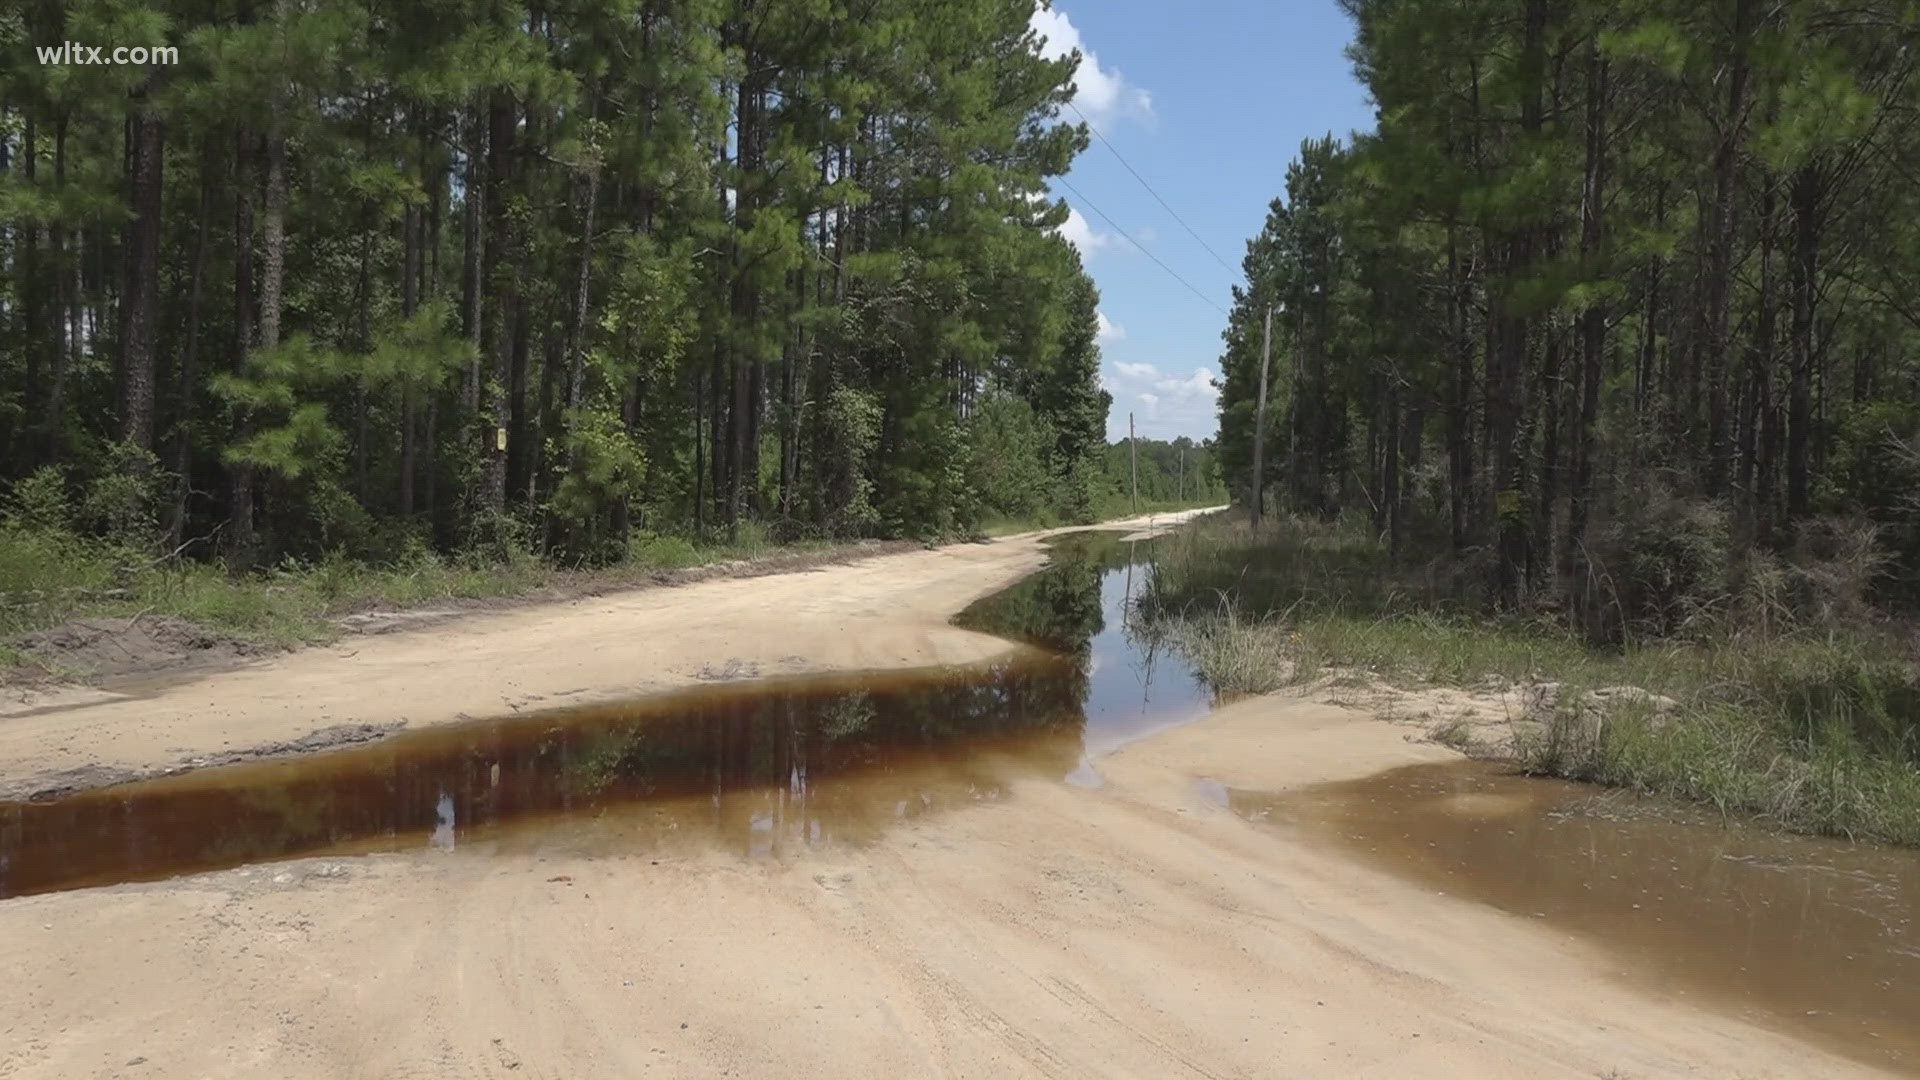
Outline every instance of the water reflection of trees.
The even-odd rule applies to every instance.
[[[1103,573],[1124,562],[1129,552],[1111,533],[1081,533],[1062,537],[1051,546],[1052,561],[1048,568],[970,606],[955,621],[957,625],[987,632],[1068,656],[1084,656],[1092,638],[1104,629],[1100,586]]]
[[[538,813],[608,810],[637,803],[672,803],[672,826],[717,832],[727,846],[754,852],[783,841],[865,841],[894,819],[1003,795],[1008,766],[1058,777],[1078,763],[1089,674],[1087,642],[1102,629],[1100,574],[1122,551],[1098,541],[1064,546],[1052,567],[968,611],[965,623],[1041,646],[1054,656],[1026,655],[987,665],[859,677],[828,677],[698,689],[629,703],[409,733],[380,743],[292,761],[253,763],[78,795],[51,803],[0,805],[0,896],[235,865],[340,845],[414,846],[439,822],[443,798],[452,804],[456,834]]]

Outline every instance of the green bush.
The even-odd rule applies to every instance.
[[[1607,614],[1617,622],[1611,637],[1648,638],[1668,636],[1682,631],[1729,595],[1731,531],[1727,513],[1720,504],[1681,498],[1661,488],[1640,492],[1617,508],[1614,517],[1598,529],[1589,549],[1592,562],[1607,584]]]
[[[75,612],[106,599],[115,589],[118,576],[115,562],[104,546],[64,530],[26,526],[9,522],[0,525],[0,634],[16,634],[56,623]]]
[[[989,518],[1029,520],[1051,513],[1059,494],[1046,462],[1047,451],[1057,437],[1054,431],[1024,400],[1006,393],[993,393],[983,397],[967,420],[968,482],[978,498],[981,513]]]
[[[634,535],[629,541],[628,554],[629,561],[640,566],[664,569],[675,569],[695,565],[701,561],[699,552],[690,540],[682,536],[667,536],[643,533]]]
[[[44,466],[17,482],[5,503],[0,517],[12,526],[31,531],[60,532],[71,530],[73,523],[73,511],[63,475],[56,466]]]

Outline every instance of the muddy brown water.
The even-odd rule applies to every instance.
[[[1306,831],[1371,863],[1439,890],[1563,928],[1601,945],[1619,976],[1680,998],[1706,1001],[1772,1028],[1792,1030],[1868,1063],[1920,1076],[1920,852],[1786,835],[1705,818],[1680,808],[1575,784],[1517,776],[1494,764],[1464,762],[1404,768],[1359,780],[1275,795],[1227,790],[1227,805],[1245,818]]]
[[[628,850],[694,839],[748,855],[773,855],[799,846],[868,842],[893,823],[947,807],[1002,798],[1012,780],[1031,775],[1098,784],[1091,757],[1158,726],[1204,715],[1211,696],[1188,668],[1137,639],[1124,620],[1129,595],[1145,584],[1144,547],[1089,533],[1057,543],[1053,566],[963,612],[958,621],[1029,645],[1005,661],[952,668],[797,677],[702,687],[635,700],[405,732],[379,742],[322,753],[218,767],[78,793],[48,802],[0,803],[0,897],[173,876],[289,857],[495,842],[551,842]]]

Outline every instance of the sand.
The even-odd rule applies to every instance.
[[[534,1076],[797,1077],[1841,1077],[1877,1074],[1805,1044],[1604,974],[1604,958],[1575,937],[1364,868],[1283,828],[1247,822],[1220,806],[1216,784],[1273,792],[1453,755],[1363,711],[1286,694],[1241,702],[1097,760],[1098,787],[1067,786],[1007,765],[1000,796],[903,820],[869,840],[745,859],[692,840],[624,851],[563,827],[439,851],[312,859],[0,902],[7,977],[0,980],[0,1077],[276,1077]],[[1022,538],[734,584],[725,582],[504,615],[361,643],[364,672],[335,650],[299,655],[162,693],[143,712],[130,701],[0,721],[0,762],[10,777],[92,763],[139,770],[178,760],[176,748],[293,738],[330,722],[440,722],[516,699],[526,707],[573,689],[605,695],[699,679],[702,664],[877,664],[976,659],[1006,646],[943,625],[952,610],[1039,563],[1038,543]],[[257,692],[272,704],[257,728],[242,707]],[[623,632],[645,647],[609,648],[603,638]],[[65,739],[43,737],[54,717],[65,717]]]

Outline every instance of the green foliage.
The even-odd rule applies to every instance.
[[[1129,513],[1134,505],[1136,480],[1141,513],[1154,508],[1214,506],[1228,502],[1228,495],[1217,465],[1213,440],[1198,443],[1185,437],[1170,441],[1147,439],[1115,442],[1103,448],[1098,474],[1090,479],[1092,517],[1108,518]]]
[[[832,390],[822,411],[822,427],[830,449],[825,453],[827,479],[824,485],[825,523],[839,535],[860,535],[874,528],[879,518],[873,503],[874,482],[872,457],[879,444],[882,409],[873,396],[845,386]]]
[[[230,553],[249,566],[343,554],[386,562],[410,544],[617,560],[635,531],[742,532],[762,522],[780,536],[959,535],[989,513],[982,485],[1023,514],[1085,516],[1108,402],[1098,386],[1094,293],[1046,189],[1086,144],[1086,131],[1057,121],[1076,61],[1042,59],[1021,3],[880,0],[854,16],[817,0],[590,2],[560,8],[447,0],[372,6],[327,0],[239,9],[115,0],[49,0],[0,19],[11,48],[67,38],[178,44],[183,62],[165,71],[28,65],[2,74],[9,166],[0,185],[7,273],[0,275],[0,485],[56,466],[83,507],[102,447],[131,435],[158,459],[138,522],[91,509],[75,528],[160,531],[199,559]],[[972,398],[991,382],[1030,405],[1042,483],[977,476]],[[158,215],[133,212],[133,131],[159,132]],[[152,334],[118,339],[140,297],[153,296]]]
[[[100,460],[91,470],[76,510],[78,523],[112,544],[135,548],[151,546],[156,536],[161,493],[169,483],[152,452],[124,443],[109,443],[103,449]]]
[[[982,513],[1003,518],[1032,519],[1054,504],[1054,479],[1047,467],[1047,454],[1055,441],[1055,434],[1025,400],[1006,393],[989,393],[976,404],[967,422],[966,439],[971,474],[967,481],[979,500]]]
[[[55,466],[44,466],[15,484],[4,505],[4,517],[12,527],[40,533],[68,531],[73,525],[73,513],[64,477]]]
[[[1634,636],[1661,637],[1677,633],[1729,592],[1733,541],[1729,518],[1723,509],[1655,491],[1621,513],[1596,538],[1593,560],[1598,570],[1608,577],[1616,612]]]
[[[1263,488],[1287,511],[1327,519],[1362,512],[1400,560],[1480,561],[1486,602],[1516,614],[1546,612],[1597,640],[1679,633],[1783,602],[1786,621],[1805,626],[1836,606],[1839,559],[1804,560],[1794,548],[1807,523],[1834,517],[1889,556],[1859,604],[1911,606],[1920,595],[1920,528],[1894,489],[1920,479],[1907,464],[1920,394],[1920,307],[1915,306],[1920,139],[1909,119],[1920,102],[1911,4],[1630,3],[1406,4],[1383,0],[1342,0],[1357,27],[1352,56],[1380,111],[1376,131],[1304,142],[1244,262],[1246,277],[1224,335],[1219,445],[1223,471],[1238,500],[1249,499],[1265,326],[1274,325]]]
[[[1874,526],[1879,547],[1887,556],[1874,583],[1878,590],[1902,603],[1920,603],[1920,451],[1920,402],[1878,401],[1845,410],[1834,434],[1833,473],[1824,497],[1830,511],[1838,515],[1861,515]]]
[[[0,522],[0,642],[9,642],[21,634],[59,622],[75,612],[94,608],[115,589],[119,576],[113,560],[107,556],[103,546],[64,530],[33,526],[13,517]]]
[[[586,554],[608,555],[605,549],[611,538],[600,535],[599,524],[610,512],[633,505],[644,496],[647,468],[646,453],[616,413],[603,407],[587,406],[575,412],[568,426],[567,467],[556,486],[548,508],[557,522],[577,533],[576,546]]]

